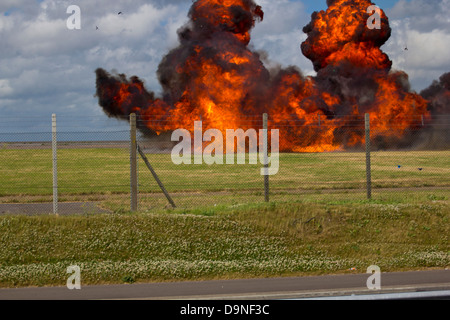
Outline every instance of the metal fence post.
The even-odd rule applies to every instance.
[[[138,208],[137,185],[137,152],[136,121],[136,114],[130,114],[130,186],[131,192],[130,199],[131,203],[130,204],[130,208],[131,212],[136,212]]]
[[[366,172],[367,196],[369,200],[372,198],[371,181],[371,153],[370,132],[370,114],[365,114],[365,132],[366,154]]]
[[[264,134],[263,139],[264,164],[264,190],[265,202],[269,202],[269,177],[268,170],[269,166],[268,153],[268,114],[264,112],[263,117],[263,130]]]
[[[56,114],[52,114],[52,153],[53,175],[53,213],[58,216],[58,187],[57,166],[57,131],[56,118]]]

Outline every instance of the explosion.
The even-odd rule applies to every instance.
[[[410,90],[408,77],[404,72],[391,70],[392,63],[389,58],[380,48],[389,39],[391,32],[388,19],[383,11],[381,15],[381,29],[369,29],[366,23],[370,16],[366,10],[372,3],[367,0],[327,0],[328,10],[313,13],[311,22],[302,30],[309,36],[300,49],[306,57],[311,60],[317,73],[316,77],[305,77],[295,66],[274,71],[265,68],[259,53],[251,51],[248,47],[252,28],[264,19],[263,9],[252,0],[196,0],[189,11],[190,22],[178,31],[180,45],[165,56],[158,67],[158,78],[163,89],[162,97],[158,98],[145,88],[143,81],[135,76],[129,78],[122,74],[111,74],[102,69],[97,69],[97,95],[100,105],[108,116],[122,118],[136,112],[142,130],[150,134],[159,134],[180,128],[193,129],[193,122],[201,119],[205,129],[220,129],[224,134],[226,129],[261,128],[261,114],[269,113],[270,128],[280,129],[280,150],[294,152],[320,152],[340,150],[361,146],[364,141],[364,113],[370,113],[374,137],[381,141],[388,138],[391,144],[403,139],[406,131],[420,128],[423,118],[430,118],[429,101]]]

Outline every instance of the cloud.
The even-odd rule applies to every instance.
[[[99,0],[95,1],[87,0],[1,0],[0,8],[0,111],[3,116],[28,114],[47,115],[54,113],[87,115],[95,114],[102,119],[106,118],[99,109],[95,96],[95,71],[98,67],[138,76],[146,81],[146,86],[157,93],[161,88],[155,72],[164,55],[178,44],[177,30],[187,21],[187,16],[192,0],[125,0],[117,1]],[[392,39],[382,48],[390,55],[395,67],[409,73],[414,87],[418,90],[424,88],[450,68],[447,51],[450,46],[449,16],[450,0],[428,1],[422,0],[400,1],[388,12],[393,29]],[[307,37],[301,30],[311,19],[302,0],[256,0],[263,8],[266,18],[252,30],[252,45],[255,50],[265,50],[272,64],[296,65],[306,74],[313,74],[312,63],[301,54],[300,44]],[[72,3],[81,7],[81,30],[67,30],[66,23],[69,16],[65,11]],[[408,54],[404,52],[405,41],[409,48]]]
[[[300,68],[306,73],[313,73],[313,68],[311,62],[303,56],[299,45],[306,39],[306,34],[303,33],[302,28],[309,22],[310,18],[306,11],[304,4],[298,1],[296,2],[285,0],[272,1],[268,0],[261,0],[257,2],[262,6],[265,13],[264,22],[257,24],[252,34],[252,40],[251,45],[258,50],[266,51],[272,65],[277,64],[284,66],[294,65]]]
[[[8,16],[0,15],[0,37],[2,41],[0,48],[0,112],[5,116],[20,113],[34,114],[69,113],[88,114],[99,110],[94,97],[95,89],[95,70],[99,67],[110,69],[116,68],[118,71],[130,74],[137,74],[149,79],[149,84],[157,87],[156,68],[165,53],[177,44],[177,38],[171,34],[185,22],[186,13],[182,6],[176,6],[177,1],[153,4],[148,1],[124,0],[113,4],[107,0],[95,1],[81,0],[76,2],[81,9],[81,30],[67,30],[66,22],[70,15],[66,11],[73,1],[46,0],[41,3],[29,1],[1,2],[0,10],[6,11],[15,8]],[[121,10],[124,14],[118,15]]]
[[[449,27],[450,0],[436,0],[438,1],[414,0],[409,1],[401,0],[389,11],[389,17],[394,20],[402,20],[406,19],[411,22],[408,28],[425,32],[429,32],[435,29],[445,29]]]
[[[9,81],[8,79],[0,79],[0,95],[4,97],[8,97],[13,91]]]
[[[390,19],[392,30],[392,34],[391,38],[384,48],[394,62],[393,67],[407,72],[410,78],[413,87],[417,92],[429,86],[433,80],[437,79],[445,72],[450,71],[450,62],[448,58],[448,48],[450,48],[450,26],[449,22],[450,12],[450,0],[431,1],[417,0],[412,0],[408,2],[404,0],[400,0],[392,9],[388,10],[387,14]]]

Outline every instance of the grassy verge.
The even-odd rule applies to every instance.
[[[365,159],[363,153],[281,154],[279,174],[270,178],[272,203],[262,203],[262,178],[259,173],[260,165],[232,166],[174,166],[169,155],[147,155],[180,209],[172,210],[163,209],[168,204],[141,160],[139,167],[139,213],[129,214],[129,155],[126,149],[63,149],[58,152],[60,201],[98,201],[114,214],[93,216],[89,211],[70,217],[36,216],[0,216],[0,287],[20,286],[65,285],[68,265],[81,266],[83,284],[240,278],[322,274],[352,272],[364,272],[368,266],[376,264],[384,271],[450,267],[450,214],[448,198],[449,172],[448,152],[373,152],[373,201],[365,200]],[[3,161],[0,170],[0,203],[51,202],[51,150],[1,150]]]
[[[0,287],[24,286],[65,285],[67,277],[66,270],[69,265],[81,266],[82,284],[89,284],[243,278],[322,274],[353,272],[364,272],[368,266],[376,264],[384,271],[413,270],[428,268],[441,268],[450,266],[450,214],[448,197],[422,196],[412,204],[407,199],[361,200],[344,200],[340,197],[334,200],[320,201],[309,199],[285,202],[207,206],[195,209],[154,210],[150,213],[95,215],[86,214],[68,217],[39,216],[0,216]]]

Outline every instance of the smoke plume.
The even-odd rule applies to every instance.
[[[366,10],[372,3],[367,0],[327,0],[328,10],[313,13],[310,23],[303,30],[309,38],[301,45],[301,52],[311,60],[317,73],[316,77],[305,77],[298,68],[293,67],[270,70],[266,68],[260,54],[249,49],[251,31],[257,22],[263,21],[264,15],[262,8],[252,0],[196,0],[189,11],[189,22],[178,31],[180,45],[168,53],[159,64],[157,75],[163,89],[161,97],[146,89],[142,80],[135,76],[129,78],[122,74],[111,74],[102,69],[97,69],[97,93],[99,104],[108,116],[125,118],[131,113],[136,113],[140,120],[140,128],[148,133],[158,134],[180,128],[191,129],[195,120],[203,120],[204,130],[213,128],[221,130],[256,127],[252,120],[265,113],[269,114],[271,128],[280,129],[280,147],[282,151],[305,152],[335,151],[362,146],[364,141],[364,128],[363,115],[368,112],[371,116],[372,134],[379,147],[397,147],[408,144],[411,138],[408,132],[421,129],[423,121],[430,121],[432,114],[443,112],[448,104],[441,103],[448,100],[448,75],[420,95],[410,90],[408,75],[401,71],[392,70],[392,62],[380,48],[389,38],[391,34],[388,17],[381,10],[381,29],[371,29],[366,26],[370,15]]]

